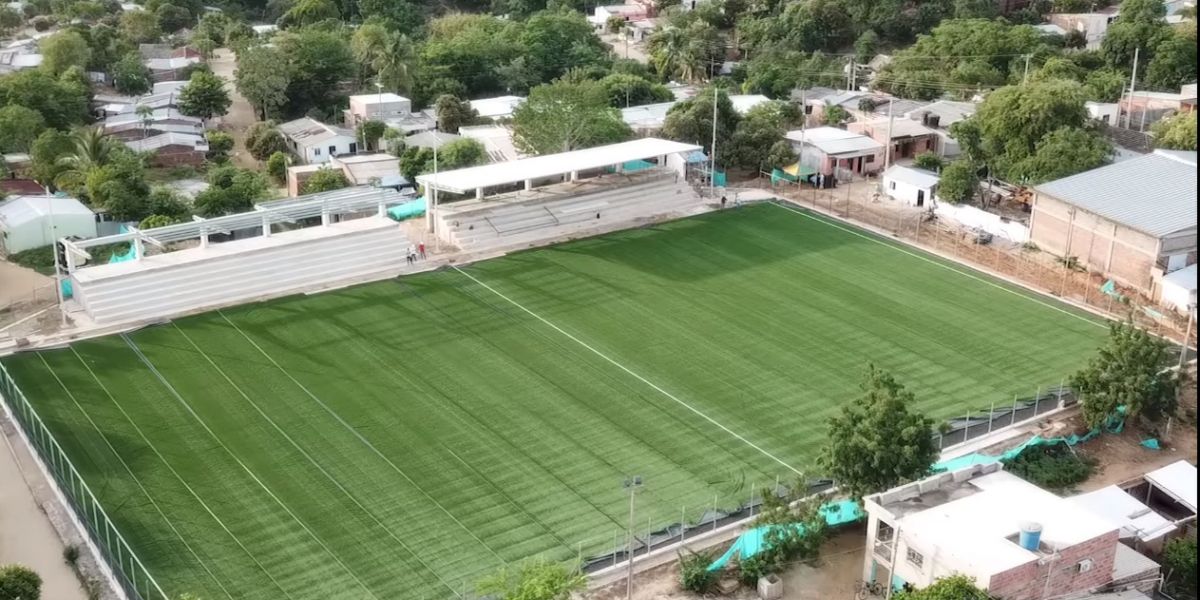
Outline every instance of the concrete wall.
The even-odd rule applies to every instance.
[[[1159,256],[1159,239],[1115,223],[1097,215],[1081,210],[1045,194],[1036,193],[1031,218],[1031,239],[1041,249],[1058,256],[1074,256],[1091,270],[1101,272],[1124,284],[1152,294],[1154,287],[1154,277],[1152,273]],[[1193,249],[1195,237],[1193,232],[1192,239]]]
[[[1058,598],[1099,588],[1111,582],[1119,532],[1115,530],[1079,544],[1062,549],[1054,557],[1032,562],[992,576],[986,588],[990,594],[1001,600],[1040,600],[1044,598]],[[1085,573],[1080,566],[1085,560],[1091,560],[1091,567]]]
[[[936,185],[925,188],[922,188],[912,184],[894,179],[885,175],[882,180],[884,193],[890,197],[911,206],[918,206],[918,196],[923,192],[920,206],[927,206],[931,204],[935,193]]]
[[[160,148],[155,151],[149,161],[152,167],[170,167],[187,165],[197,167],[201,166],[206,160],[206,151],[198,150],[190,146],[174,145]]]

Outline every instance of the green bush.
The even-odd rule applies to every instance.
[[[1195,599],[1197,595],[1197,541],[1193,538],[1174,539],[1165,546],[1162,556],[1162,566],[1167,578],[1165,586],[1172,596],[1178,598],[1190,598]]]
[[[680,576],[680,585],[685,590],[700,594],[706,593],[716,581],[716,572],[707,570],[712,561],[714,555],[709,552],[699,552],[689,551],[685,554],[682,550],[679,554]]]
[[[1015,474],[1040,487],[1053,491],[1064,491],[1088,479],[1095,469],[1095,461],[1087,457],[1080,456],[1074,452],[1065,444],[1055,444],[1026,448],[1020,455],[1006,462],[1006,470]]]
[[[41,595],[42,579],[37,573],[21,565],[13,565],[0,566],[0,600],[38,600]]]
[[[70,566],[75,567],[80,557],[80,552],[78,547],[73,545],[67,545],[63,551],[63,557],[65,562]]]

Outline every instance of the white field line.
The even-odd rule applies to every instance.
[[[1101,328],[1107,328],[1109,325],[1103,324],[1066,310],[1060,307],[1034,297],[1028,294],[1022,293],[971,273],[960,270],[946,264],[886,242],[876,237],[864,234],[831,221],[791,207],[779,202],[770,202],[770,204],[785,210],[838,229],[856,236],[890,248],[896,251],[935,265],[1022,298]]]
[[[170,464],[132,419],[91,368],[72,345],[69,349],[83,365],[101,389],[110,399],[150,449],[177,479],[242,550],[275,585],[286,596],[291,599],[291,595],[254,555],[215,513],[190,485]]]
[[[367,447],[427,498],[432,504],[436,506],[476,541],[504,564],[508,562],[467,527],[430,494],[421,487],[396,464],[324,402],[294,377],[249,336],[218,309],[216,312],[232,327],[239,333],[282,373],[306,394],[316,402],[348,431]]]
[[[451,268],[546,325],[583,347],[594,354],[638,380],[664,396],[677,403],[750,447],[796,474],[803,477],[804,473],[694,407],[612,358],[575,336],[505,295],[456,266],[451,265]]]
[[[121,337],[162,384],[183,406],[187,411],[221,447],[258,485],[265,492],[315,541],[372,597],[378,598],[362,580],[284,503],[273,492],[214,432],[177,390],[161,373],[128,335],[123,333]]]
[[[38,353],[39,358],[80,412],[88,421],[99,436],[104,440],[105,444],[121,464],[131,479],[143,493],[160,516],[197,562],[230,600],[234,600],[233,596],[199,556],[169,518],[165,514],[157,502],[128,465],[90,415],[83,407],[68,387],[49,364],[42,353]]]

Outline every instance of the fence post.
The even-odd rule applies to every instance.
[[[714,493],[713,510],[713,531],[717,530],[717,523],[719,519],[717,517],[717,511],[718,495]]]
[[[993,424],[995,417],[995,403],[993,399],[989,413],[988,434],[992,433],[993,428]]]
[[[680,531],[680,545],[684,544],[685,540],[686,530],[686,507],[684,504],[681,508]]]

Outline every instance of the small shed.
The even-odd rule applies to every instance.
[[[1162,289],[1161,300],[1164,306],[1182,312],[1186,313],[1189,305],[1195,302],[1197,286],[1197,263],[1169,273],[1162,278]]]
[[[913,168],[897,165],[893,165],[883,173],[882,181],[884,193],[890,197],[911,206],[923,207],[935,197],[937,188],[940,178],[937,174],[926,170]]]
[[[55,239],[72,236],[91,238],[97,235],[96,216],[91,210],[76,199],[62,196],[29,195],[14,197],[0,204],[0,247],[6,253],[11,254],[34,248],[50,245]]]

